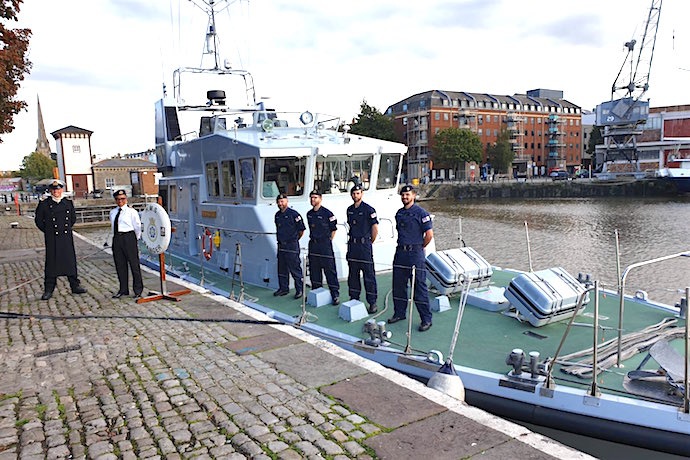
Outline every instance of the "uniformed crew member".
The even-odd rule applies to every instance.
[[[339,285],[337,277],[335,258],[332,244],[337,228],[337,220],[331,211],[321,205],[322,199],[322,193],[318,190],[313,190],[310,194],[310,202],[313,208],[307,212],[307,220],[310,232],[308,251],[310,272],[311,288],[316,289],[322,287],[323,283],[322,271],[327,281],[331,296],[333,305],[339,305]]]
[[[349,296],[351,300],[359,300],[361,292],[360,273],[362,271],[366,299],[369,305],[367,309],[369,313],[375,313],[377,309],[377,285],[375,276],[372,243],[376,240],[378,232],[378,221],[375,209],[363,201],[363,190],[361,184],[355,184],[350,191],[353,202],[347,209],[347,221],[349,228],[347,251],[346,258],[348,262],[349,270],[348,282]]]
[[[416,267],[415,273],[414,296],[415,305],[421,318],[421,324],[418,331],[427,331],[432,325],[432,316],[429,306],[428,292],[426,284],[426,274],[424,248],[430,243],[433,237],[432,220],[428,212],[415,203],[416,191],[411,185],[405,185],[400,192],[403,207],[396,212],[396,228],[398,232],[398,240],[393,264],[393,286],[394,314],[387,322],[391,324],[406,319],[407,302],[408,298],[407,288],[412,276],[412,266]]]
[[[63,197],[64,182],[55,179],[49,186],[50,198],[40,201],[35,212],[35,224],[44,234],[44,240],[46,249],[44,279],[44,292],[40,300],[49,300],[56,286],[57,276],[67,276],[73,294],[82,294],[88,292],[80,284],[77,275],[77,267],[72,228],[76,220],[73,202]]]
[[[112,245],[113,257],[119,282],[119,290],[111,297],[118,298],[129,294],[128,281],[128,266],[132,273],[134,298],[140,298],[144,287],[140,268],[138,242],[141,235],[141,223],[138,211],[128,206],[126,191],[121,189],[113,193],[117,207],[110,211],[110,218],[113,234],[113,241]]]
[[[297,299],[301,297],[303,293],[303,275],[299,257],[300,253],[299,240],[302,236],[305,230],[305,226],[302,218],[298,212],[293,209],[288,207],[288,197],[284,194],[279,194],[276,199],[277,204],[279,209],[276,213],[274,219],[276,227],[276,234],[278,245],[278,276],[279,286],[278,290],[273,293],[274,296],[283,296],[289,293],[289,276],[291,275],[294,281],[296,293],[293,298]]]

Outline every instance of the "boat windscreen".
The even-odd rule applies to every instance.
[[[275,197],[282,193],[291,196],[300,196],[304,194],[305,174],[308,159],[305,157],[281,157],[277,158],[264,158],[262,194],[263,198],[270,198]]]
[[[348,193],[352,186],[357,184],[361,185],[365,191],[369,189],[373,163],[373,155],[356,155],[350,156],[330,155],[326,157],[318,156],[316,163],[314,188],[321,190],[322,194],[337,193]]]

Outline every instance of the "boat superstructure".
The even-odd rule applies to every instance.
[[[345,258],[346,236],[346,208],[353,203],[348,190],[357,182],[364,188],[364,200],[378,210],[379,236],[374,245],[374,257],[378,270],[390,269],[396,238],[394,213],[400,206],[397,190],[402,158],[407,149],[405,145],[351,134],[339,117],[309,112],[278,112],[256,101],[252,77],[248,71],[221,66],[217,56],[209,68],[179,68],[174,73],[174,97],[160,99],[156,104],[156,154],[159,171],[163,173],[159,188],[172,222],[171,250],[181,256],[193,259],[203,257],[207,268],[235,272],[240,265],[243,282],[264,286],[277,287],[276,254],[277,250],[273,218],[277,194],[288,194],[290,205],[304,217],[310,208],[309,193],[314,188],[323,192],[323,205],[335,213],[339,227],[334,243],[339,278],[346,277],[348,272]],[[202,78],[217,86],[206,88],[196,104],[182,94],[183,88],[199,88],[186,82]],[[215,34],[214,14],[217,5],[211,1],[205,5],[209,18],[209,41]]]

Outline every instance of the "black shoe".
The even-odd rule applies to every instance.
[[[428,330],[432,327],[432,323],[430,322],[428,323],[423,323],[419,326],[418,330],[421,332],[427,331]]]
[[[378,310],[378,308],[376,304],[370,304],[367,310],[369,314],[373,314],[377,312]]]
[[[128,295],[128,293],[116,292],[111,298],[118,299],[125,295]]]
[[[133,299],[136,300],[141,299],[142,297],[141,293],[137,294],[134,294]]]
[[[41,300],[47,300],[51,298],[52,296],[52,292],[44,292],[42,296],[41,295]]]
[[[273,293],[273,296],[284,296],[288,294],[288,291],[278,290]]]
[[[81,286],[78,286],[74,288],[72,290],[73,295],[74,294],[83,294],[87,293],[87,290]]]
[[[340,304],[339,297],[333,297],[332,300],[331,304],[336,306]]]
[[[303,295],[303,293],[301,292],[296,292],[294,296],[294,299],[300,299]]]
[[[402,317],[394,316],[387,320],[388,324],[392,324],[396,323],[400,321],[406,320],[406,317]]]

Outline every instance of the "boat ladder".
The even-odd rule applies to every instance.
[[[242,266],[241,249],[241,245],[238,241],[235,246],[235,252],[233,264],[231,289],[229,298],[240,302],[243,300],[244,294],[244,287],[242,275]],[[239,285],[239,295],[235,297],[235,285],[237,281]]]

